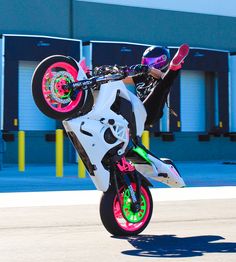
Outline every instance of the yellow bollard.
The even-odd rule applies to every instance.
[[[150,142],[149,135],[149,131],[145,130],[144,131],[142,135],[142,144],[148,149],[150,149]]]
[[[24,172],[25,170],[25,132],[23,131],[19,131],[18,134],[18,169],[20,172]]]
[[[61,129],[57,129],[56,132],[56,177],[63,177],[63,130]]]
[[[85,166],[83,162],[79,156],[78,159],[78,177],[81,178],[85,178],[86,176],[86,171]]]

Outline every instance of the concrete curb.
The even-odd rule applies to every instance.
[[[94,190],[83,190],[79,191],[61,191],[39,192],[10,193],[0,193],[0,208],[15,207],[22,207],[45,206],[54,206],[77,205],[85,205],[98,204],[101,196],[102,192]],[[226,186],[222,187],[205,187],[183,188],[155,188],[151,189],[153,201],[186,201],[190,200],[213,199],[231,199],[236,198],[236,186]]]

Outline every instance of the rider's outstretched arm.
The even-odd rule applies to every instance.
[[[164,73],[160,70],[154,68],[150,68],[149,72],[147,73],[153,76],[154,78],[158,80],[159,79],[163,78],[165,75],[165,73]],[[134,85],[135,84],[132,76],[129,76],[124,79],[123,80],[124,83],[130,85],[130,84]]]
[[[123,79],[124,84],[130,85],[134,85],[134,82],[132,77],[130,76],[127,77]]]

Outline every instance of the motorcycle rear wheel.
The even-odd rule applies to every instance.
[[[40,111],[49,117],[58,120],[63,120],[74,116],[79,113],[85,113],[89,111],[92,107],[93,103],[93,98],[90,90],[79,90],[74,100],[71,99],[71,91],[65,91],[62,86],[71,83],[77,81],[78,70],[79,70],[78,66],[74,59],[65,56],[59,55],[53,55],[43,60],[37,67],[34,72],[32,79],[32,90],[33,98],[36,104]]]
[[[123,186],[120,187],[119,191],[122,204],[122,210],[115,190],[110,190],[104,193],[101,199],[100,204],[100,216],[103,224],[107,231],[116,236],[130,236],[137,235],[145,229],[149,223],[152,215],[153,207],[153,203],[151,194],[149,188],[145,185],[141,185],[141,207],[139,211],[135,213],[131,210],[131,198],[128,189]],[[135,191],[136,189],[135,184],[131,183]]]

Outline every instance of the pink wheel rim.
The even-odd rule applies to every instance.
[[[76,80],[78,72],[76,68],[69,64],[65,62],[56,62],[49,67],[45,73],[43,77],[42,84],[42,92],[45,100],[48,105],[55,111],[63,113],[69,112],[76,108],[80,101],[82,96],[82,90],[78,93],[75,100],[70,99],[70,91],[65,91],[62,87],[67,84]]]
[[[146,200],[146,212],[141,221],[137,223],[133,223],[129,222],[124,218],[118,199],[117,195],[114,200],[113,207],[114,216],[116,220],[118,225],[124,230],[126,231],[133,232],[139,230],[146,222],[149,216],[150,212],[150,198],[147,192],[144,187],[141,187],[141,193],[142,197]],[[121,202],[123,202],[123,192],[124,188],[121,188],[120,191]],[[136,191],[135,184],[132,184],[132,185]],[[142,205],[143,204],[141,200],[141,207]]]

